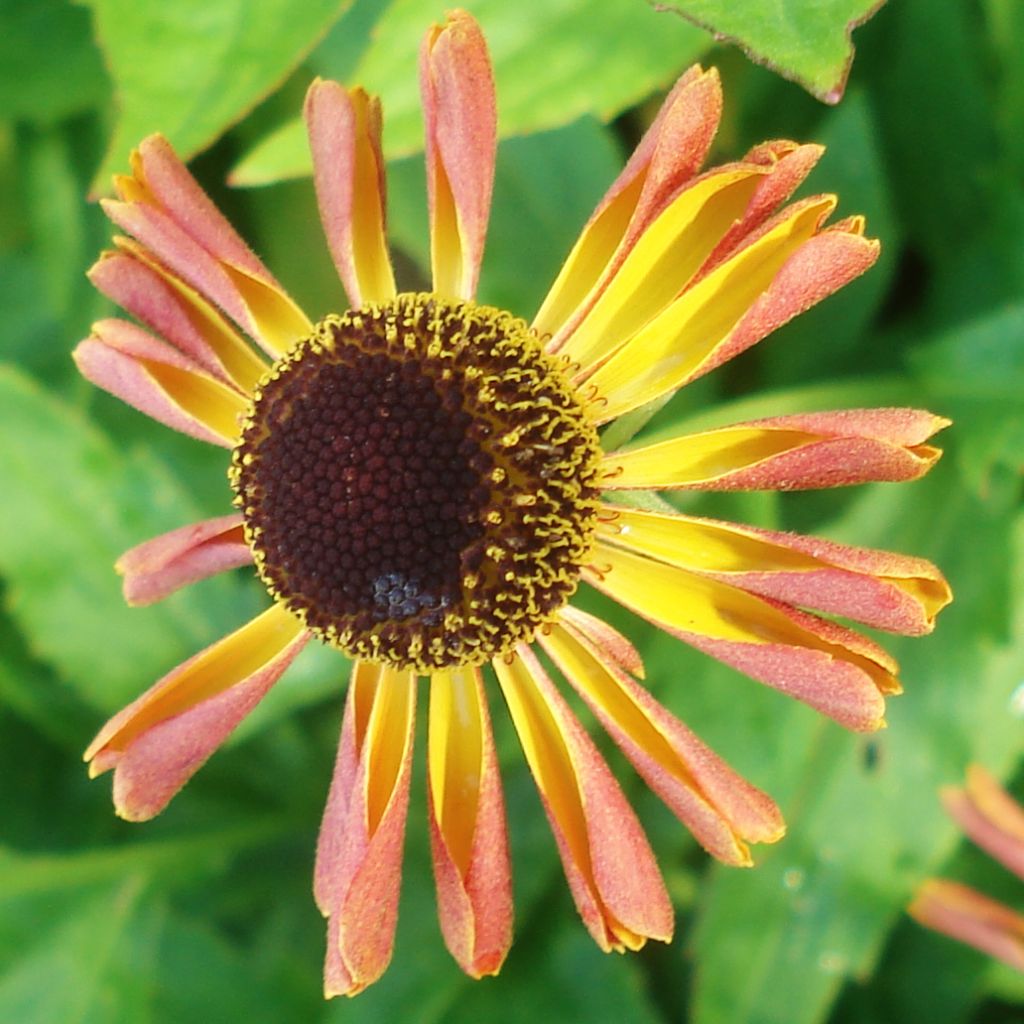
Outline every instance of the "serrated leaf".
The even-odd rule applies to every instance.
[[[522,7],[497,0],[468,0],[462,5],[480,20],[493,59],[498,96],[499,132],[502,137],[551,129],[591,114],[605,121],[669,83],[710,44],[705,35],[683,21],[657,15],[653,10],[619,0],[559,0],[534,6],[526,14]],[[438,16],[425,11],[420,0],[395,0],[375,23],[373,41],[349,79],[383,98],[385,153],[391,158],[418,152],[423,146],[417,71],[418,49],[425,30]],[[231,177],[235,184],[258,184],[311,173],[311,162],[301,123],[296,118],[250,152],[235,169]]]
[[[716,38],[740,46],[751,59],[798,83],[823,102],[836,104],[842,97],[853,56],[852,31],[875,13],[885,0],[783,0],[770,4],[749,0],[675,0],[670,3],[656,2],[658,10],[672,11],[715,34]]]
[[[97,36],[112,76],[120,113],[105,159],[93,182],[94,191],[105,191],[112,173],[127,169],[129,151],[145,136],[158,130],[167,136],[185,159],[205,147],[271,91],[296,66],[351,0],[310,0],[298,6],[289,0],[272,0],[253,5],[243,0],[180,0],[172,4],[141,4],[128,0],[86,0],[94,13]]]

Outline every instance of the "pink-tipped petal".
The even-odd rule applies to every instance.
[[[936,567],[925,560],[881,551],[836,544],[822,539],[741,526],[710,519],[618,508],[616,522],[601,526],[602,536],[610,543],[786,604],[801,606],[849,618],[879,629],[910,635],[921,635],[932,631],[937,613],[951,601],[950,588]]]
[[[727,863],[743,866],[752,864],[747,842],[776,842],[786,830],[779,809],[768,796],[745,781],[611,660],[582,634],[566,623],[539,639],[552,658],[640,774],[709,853]]]
[[[978,764],[972,764],[968,769],[966,789],[948,788],[941,793],[947,810],[960,825],[971,840],[1019,877],[1024,878],[1024,809],[998,783],[994,777]]]
[[[274,358],[286,352],[297,339],[309,333],[312,325],[286,292],[228,224],[161,135],[146,138],[132,157],[132,175],[115,178],[120,200],[101,203],[108,216],[146,248],[159,263],[229,315]]]
[[[854,230],[823,229],[824,222],[836,206],[835,196],[820,196],[798,201],[773,218],[708,274],[687,274],[688,284],[677,296],[636,326],[594,349],[586,333],[598,306],[570,340],[567,350],[582,364],[581,374],[605,401],[600,420],[604,423],[675,390],[735,356],[867,269],[877,258],[879,243],[862,238],[863,223],[849,224]],[[744,185],[749,194],[766,171],[748,178]],[[580,330],[586,343],[579,356]],[[638,284],[629,281],[629,290],[637,292]]]
[[[385,235],[386,199],[384,164],[381,148],[381,116],[379,100],[360,89],[347,90],[335,82],[318,79],[308,89],[304,110],[314,169],[314,179],[321,219],[333,261],[353,307],[392,300],[396,291]]]
[[[884,726],[884,694],[899,692],[894,663],[879,646],[852,631],[787,606],[665,564],[599,543],[596,557],[601,570],[585,569],[585,580],[676,637],[751,676],[816,708],[846,727],[863,732]]]
[[[151,259],[134,243],[124,238],[117,240],[121,251],[105,252],[88,273],[90,281],[102,292],[209,372],[248,395],[266,370],[266,365],[235,332],[221,315],[194,290]]]
[[[241,513],[226,516],[189,524],[152,539],[125,552],[116,563],[116,570],[124,576],[123,587],[126,603],[136,606],[150,604],[162,599],[180,588],[226,570],[252,563],[252,553],[245,540]]]
[[[397,918],[405,825],[407,815],[415,715],[416,681],[414,674],[358,661],[353,667],[336,764],[319,837],[313,889],[318,906],[328,920],[324,983],[326,996],[354,995],[381,977],[391,959]]]
[[[560,613],[559,618],[576,633],[582,635],[590,644],[612,660],[620,669],[641,679],[646,676],[640,654],[631,642],[604,620],[583,611],[568,604]]]
[[[932,879],[922,884],[907,910],[919,923],[1002,961],[1019,971],[1024,971],[1024,916],[964,885],[944,880]]]
[[[439,918],[446,945],[464,972],[475,978],[498,973],[512,943],[512,890],[504,802],[483,684],[479,668],[432,674],[430,699],[428,801],[432,857],[437,888]]]
[[[721,85],[716,69],[704,70],[695,64],[678,80],[633,154],[591,216],[532,324],[539,333],[552,335],[551,346],[556,349],[591,306],[646,229],[701,167],[718,127],[722,104]]]
[[[242,419],[247,412],[247,401],[240,393],[204,371],[184,355],[129,322],[105,319],[93,325],[93,334],[75,348],[73,357],[80,372],[92,383],[163,424],[203,441],[229,448],[236,443]]]
[[[426,132],[425,144],[434,290],[444,297],[471,299],[476,290],[490,210],[496,153],[497,123],[494,83],[486,42],[474,18],[463,10],[449,12],[444,26],[434,26],[424,39],[420,57],[420,80]]]
[[[639,822],[601,755],[528,647],[522,645],[510,663],[498,658],[493,664],[553,831],[571,891],[583,921],[597,944],[604,950],[639,949],[650,938],[668,942],[673,932],[673,912],[653,855]]]
[[[606,456],[605,489],[777,490],[782,491],[846,486],[871,482],[898,482],[916,479],[928,472],[942,453],[925,441],[950,422],[925,411],[898,408],[791,415],[755,421],[684,436]]]
[[[114,768],[114,806],[120,816],[132,821],[144,821],[158,814],[270,689],[306,643],[309,635],[290,614],[276,605],[239,630],[216,643],[169,673],[105,725],[84,755],[93,776]]]
[[[786,201],[803,181],[823,154],[824,147],[812,144],[800,145],[787,140],[777,140],[756,145],[743,157],[746,162],[766,164],[772,171],[760,180],[744,214],[724,236],[704,265],[699,276],[704,276],[749,240],[754,233],[758,232],[780,205]]]
[[[278,286],[275,279],[227,221],[181,161],[166,138],[156,133],[144,139],[138,147],[138,159],[134,163],[135,176],[148,193],[147,199],[164,210],[172,220],[207,252],[219,261],[234,264],[273,286]]]

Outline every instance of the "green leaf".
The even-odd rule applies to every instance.
[[[348,4],[349,0],[310,0],[300,5],[284,0],[251,4],[243,0],[180,0],[172,4],[142,4],[127,0],[86,0],[94,13],[97,35],[113,77],[120,113],[106,157],[93,182],[94,191],[106,190],[110,174],[127,169],[129,151],[145,136],[158,130],[167,136],[185,159],[207,146],[271,91],[296,66]]]
[[[498,95],[499,133],[503,137],[555,128],[591,114],[605,121],[666,85],[710,44],[704,35],[681,20],[661,16],[643,5],[611,0],[560,0],[535,6],[526,16],[522,8],[499,0],[469,0],[463,5],[481,22],[493,60]],[[390,158],[418,152],[423,146],[417,68],[419,44],[432,19],[419,0],[394,0],[376,23],[372,43],[349,80],[382,97],[384,113],[384,149]],[[238,184],[254,184],[310,174],[311,162],[301,123],[296,118],[251,152],[235,169],[231,179]]]
[[[5,957],[5,966],[0,973],[0,1019],[25,1024],[49,1024],[59,1021],[93,1024],[145,1019],[149,988],[145,975],[137,971],[133,962],[152,941],[152,935],[145,936],[139,926],[140,881],[137,877],[84,899],[78,898],[66,902],[59,917],[44,928],[25,911],[19,915],[25,932],[14,956]],[[16,922],[7,905],[8,928]]]
[[[85,110],[104,99],[110,88],[100,54],[91,36],[89,12],[66,0],[5,0],[0,38],[0,107],[6,117],[29,120],[47,125]]]
[[[881,4],[876,0],[784,0],[771,4],[750,0],[676,0],[670,3],[657,3],[657,9],[672,11],[715,34],[717,39],[737,44],[753,60],[800,84],[823,102],[835,104],[842,98],[853,57],[852,31],[872,16]]]
[[[91,706],[108,712],[216,636],[216,631],[240,613],[238,581],[224,576],[152,608],[130,609],[124,603],[112,564],[124,550],[155,534],[198,517],[192,502],[153,457],[122,450],[74,410],[48,396],[39,386],[14,369],[0,367],[0,429],[12,442],[0,446],[0,482],[5,498],[0,504],[0,533],[9,540],[0,547],[0,573],[7,579],[7,610],[27,636],[30,654],[52,665]]]

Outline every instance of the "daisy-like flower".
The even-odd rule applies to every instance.
[[[626,491],[798,489],[918,478],[940,454],[925,442],[946,421],[913,409],[854,410],[763,419],[620,451],[603,451],[599,428],[709,372],[869,268],[879,251],[856,216],[825,226],[837,200],[823,195],[783,205],[820,156],[820,147],[779,141],[759,145],[738,162],[700,172],[721,113],[719,77],[696,67],[685,73],[583,231],[532,323],[474,301],[489,210],[496,148],[496,103],[485,41],[471,16],[457,11],[427,33],[421,53],[433,292],[398,294],[387,250],[380,104],[360,89],[317,80],[305,106],[322,225],[352,308],[313,324],[217,211],[161,136],[143,141],[106,212],[125,233],[91,270],[92,282],[139,321],[102,320],[75,353],[87,378],[167,425],[230,450],[235,513],[178,529],[129,551],[119,562],[129,603],[146,604],[209,574],[252,563],[272,600],[266,612],[168,674],[104,726],[86,753],[93,775],[113,768],[116,810],[131,821],[155,816],[271,687],[312,636],[353,659],[340,745],[318,845],[314,895],[328,922],[326,993],[356,993],[379,977],[392,956],[419,679],[428,678],[428,807],[441,930],[454,959],[472,976],[497,972],[511,943],[511,888],[505,817],[484,681],[494,674],[536,780],[578,911],[600,948],[622,950],[672,936],[673,912],[645,834],[608,767],[535,652],[537,644],[646,780],[712,855],[730,864],[750,864],[749,843],[777,841],[785,827],[773,801],[738,776],[643,688],[641,658],[623,635],[570,603],[582,581],[688,643],[860,731],[882,726],[885,696],[899,691],[894,661],[875,643],[809,608],[904,634],[926,634],[950,592],[928,562],[745,526],[632,507]]]
[[[942,879],[930,879],[922,883],[907,911],[921,924],[1001,960],[1020,971],[1024,971],[1024,915],[964,884]],[[1009,870],[1024,880],[1024,810],[981,765],[968,766],[965,788],[947,787],[941,794],[945,808],[973,842]]]

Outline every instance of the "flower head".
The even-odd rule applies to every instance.
[[[322,226],[351,308],[313,324],[208,200],[162,137],[143,141],[106,212],[126,233],[90,272],[93,282],[139,321],[102,320],[75,353],[86,377],[167,425],[230,450],[235,512],[146,542],[120,559],[127,600],[142,605],[217,571],[252,563],[271,598],[265,612],[167,675],[102,729],[87,752],[93,774],[113,768],[116,810],[133,821],[156,815],[315,636],[354,659],[339,748],[316,856],[315,897],[328,922],[326,992],[354,994],[380,976],[392,955],[419,679],[429,679],[427,776],[430,831],[442,934],[457,963],[474,977],[498,971],[511,943],[511,873],[488,695],[492,676],[503,695],[538,787],[580,916],[601,948],[623,950],[672,936],[673,912],[643,830],[602,757],[536,654],[539,645],[644,778],[710,853],[729,864],[750,864],[749,843],[777,841],[785,826],[773,801],[737,775],[644,689],[642,660],[625,636],[571,603],[580,584],[594,587],[674,635],[857,730],[882,725],[885,695],[899,692],[895,662],[875,643],[811,609],[908,635],[928,632],[950,593],[939,572],[925,561],[692,516],[635,509],[625,491],[668,489],[794,489],[918,478],[939,456],[927,441],[946,421],[906,408],[780,416],[606,453],[598,428],[710,371],[870,267],[879,250],[856,217],[825,225],[836,199],[823,195],[783,205],[817,160],[820,148],[776,140],[734,163],[701,172],[722,105],[715,71],[688,70],[585,228],[532,322],[474,301],[488,217],[496,147],[495,93],[484,39],[471,16],[457,11],[427,33],[421,53],[433,291],[398,294],[386,244],[380,105],[361,90],[316,80],[305,105]]]
[[[907,911],[920,923],[1003,961],[1020,971],[1024,971],[1024,915],[963,884],[941,879],[930,879],[921,884]],[[1024,879],[1024,810],[983,767],[969,765],[965,788],[951,787],[943,790],[942,797],[947,810],[973,842],[1020,878]]]

